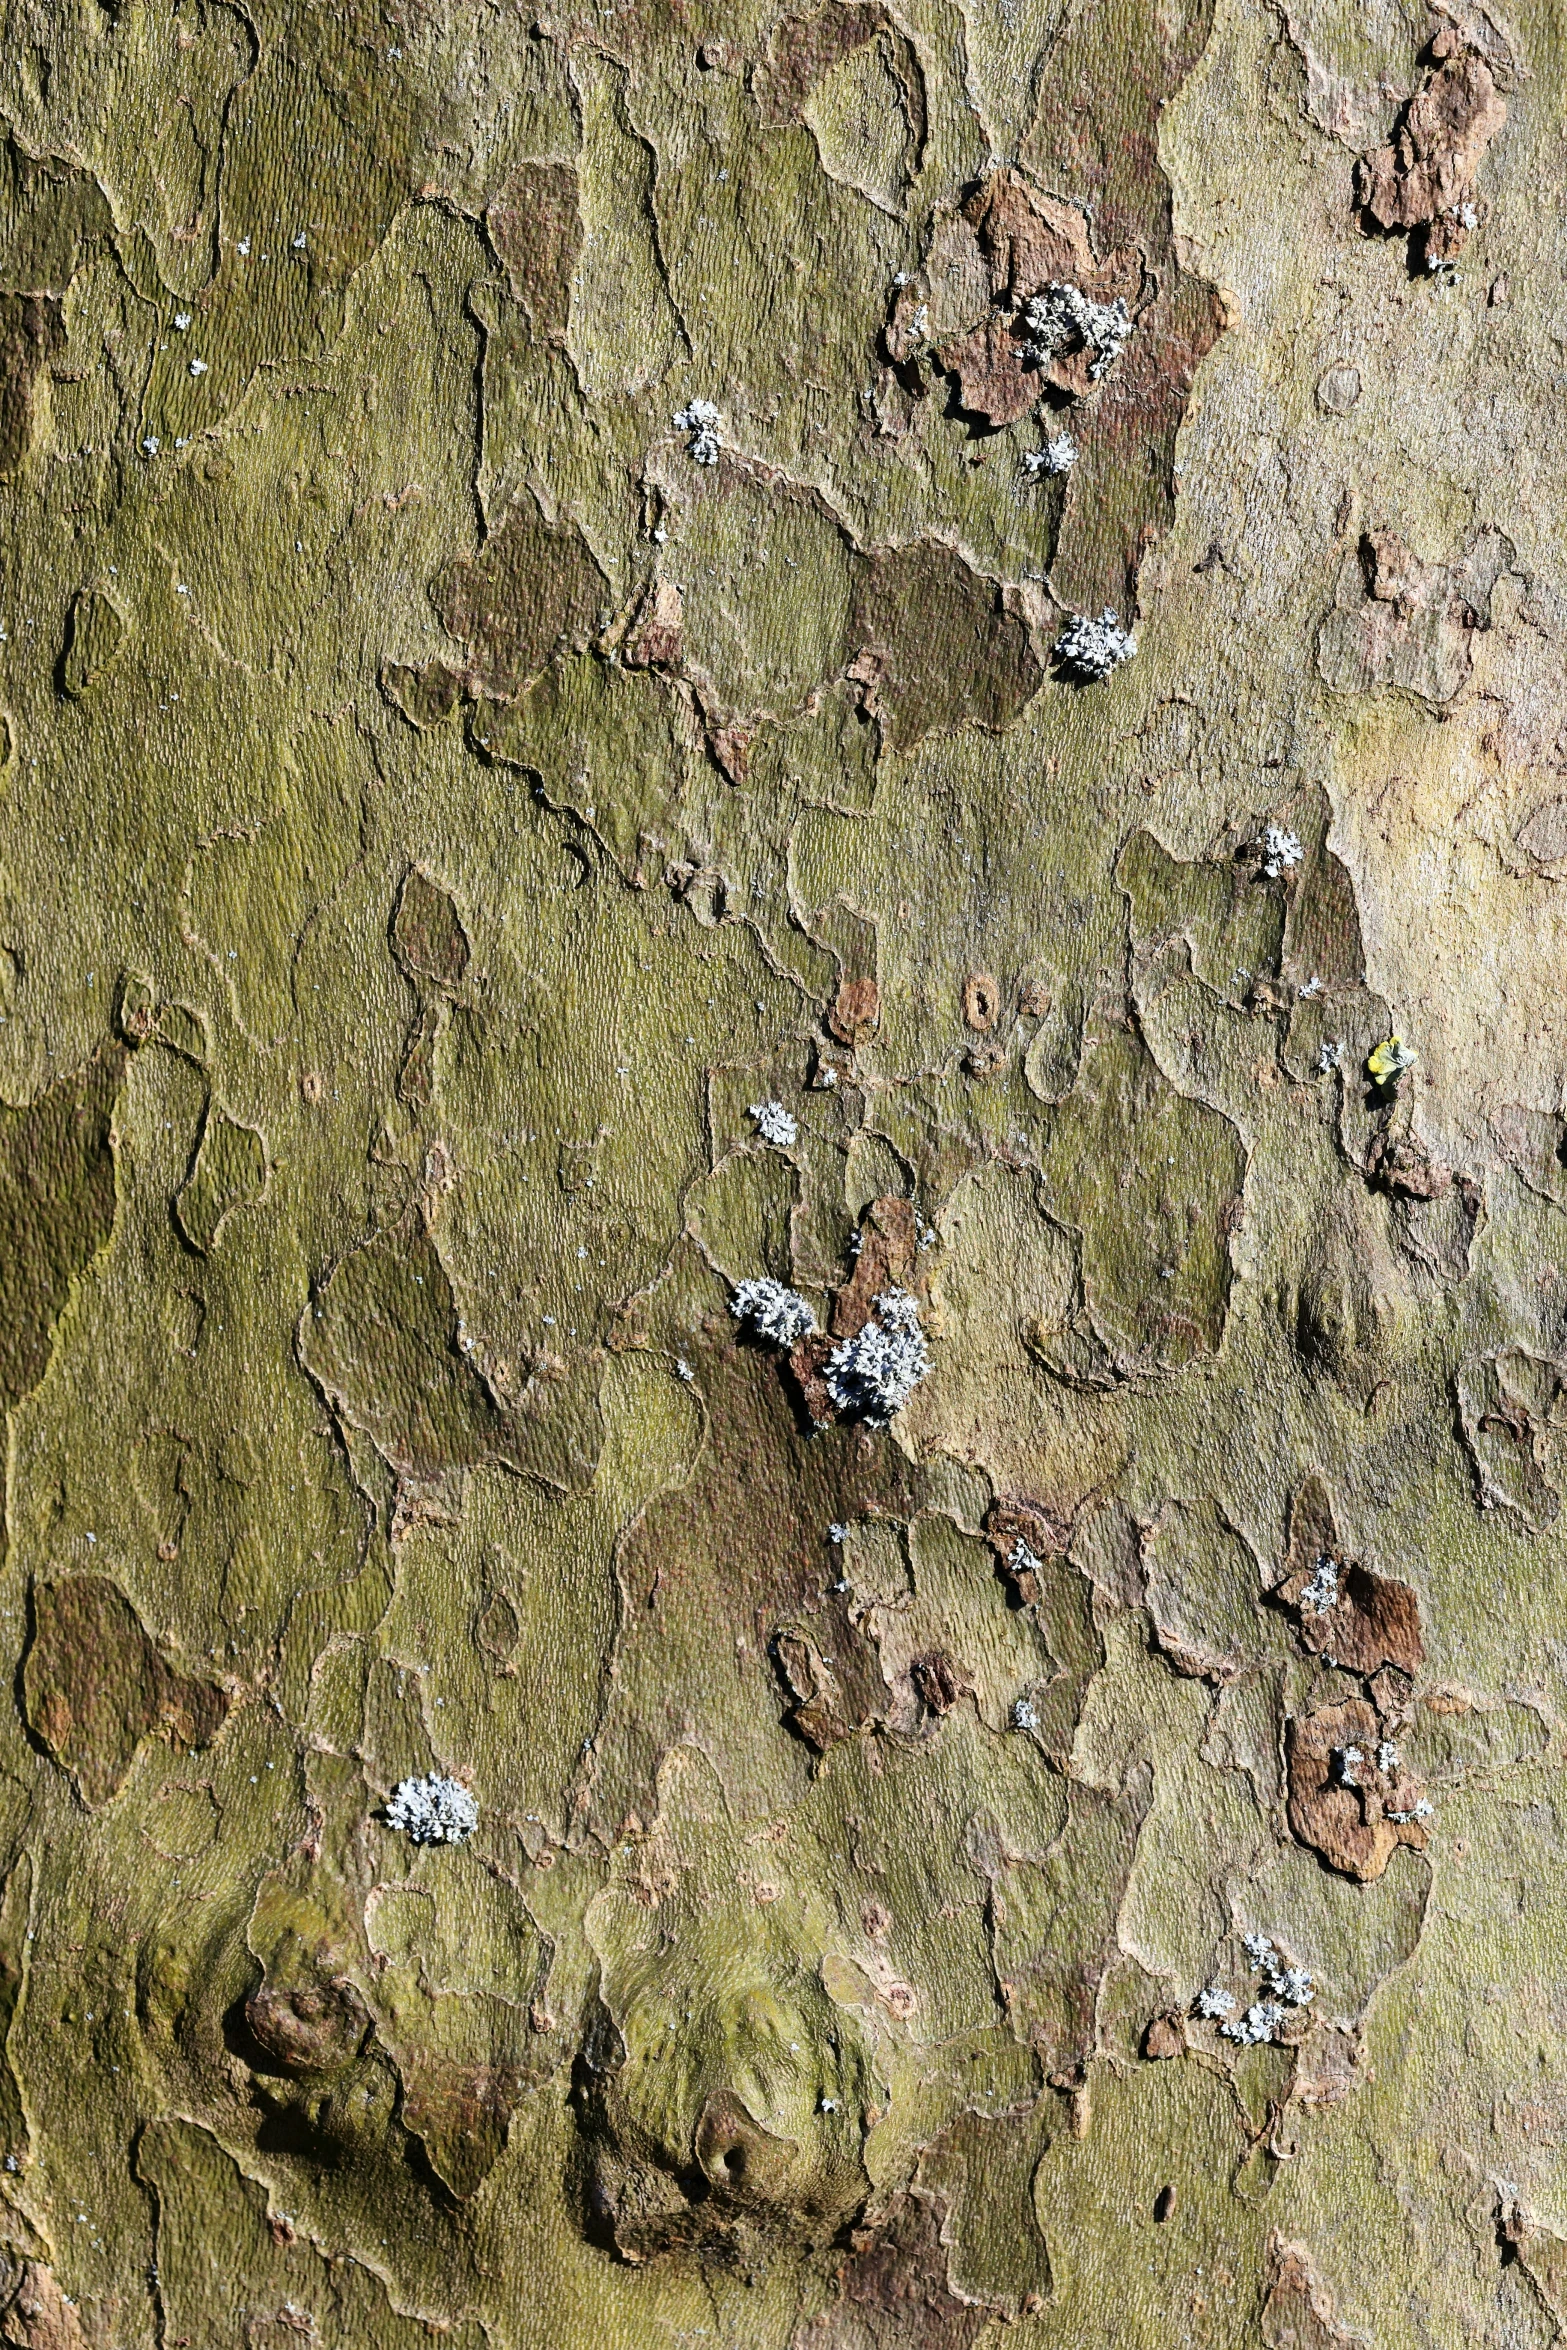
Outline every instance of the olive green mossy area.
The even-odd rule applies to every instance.
[[[605,0],[13,0],[0,23],[0,1181],[0,2347],[84,2350],[1553,2350],[1567,2330],[1567,444],[1562,432],[1567,13],[1557,0]]]

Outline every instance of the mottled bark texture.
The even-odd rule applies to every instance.
[[[10,0],[0,41],[0,1390],[6,1417],[0,1727],[0,2342],[24,2350],[678,2350],[1549,2349],[1567,2329],[1567,1896],[1563,1498],[1567,1491],[1567,617],[1562,8],[1419,0],[563,0]]]

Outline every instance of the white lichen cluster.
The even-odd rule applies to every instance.
[[[1342,1043],[1336,1040],[1325,1041],[1319,1046],[1318,1057],[1318,1072],[1326,1075],[1341,1065]]]
[[[1320,1554],[1316,1560],[1312,1575],[1300,1593],[1300,1606],[1304,1611],[1315,1614],[1327,1614],[1335,1608],[1339,1598],[1339,1563],[1326,1554]]]
[[[1095,354],[1088,373],[1097,382],[1117,360],[1131,331],[1132,319],[1122,297],[1107,305],[1096,302],[1074,284],[1053,280],[1042,292],[1032,297],[1024,310],[1024,354],[1044,367],[1064,351],[1080,346]]]
[[[1013,1727],[1021,1731],[1036,1731],[1038,1727],[1038,1715],[1031,1698],[1023,1694],[1014,1701],[1012,1712]]]
[[[1020,1535],[1015,1541],[1009,1557],[1009,1563],[1016,1573],[1035,1572],[1042,1571],[1043,1562]]]
[[[689,435],[687,453],[695,463],[705,465],[715,465],[721,447],[719,410],[715,403],[705,399],[692,399],[685,408],[673,415],[674,429]]]
[[[748,1105],[748,1114],[754,1122],[760,1138],[767,1143],[781,1149],[791,1147],[797,1140],[797,1122],[782,1104],[774,1099]]]
[[[1428,1798],[1420,1797],[1411,1808],[1404,1810],[1390,1810],[1385,1812],[1386,1819],[1397,1824],[1406,1824],[1410,1822],[1423,1822],[1434,1815],[1434,1806]]]
[[[1378,1746],[1376,1760],[1376,1768],[1385,1775],[1390,1775],[1399,1768],[1400,1760],[1400,1753],[1395,1743],[1383,1740]]]
[[[1089,615],[1074,615],[1054,645],[1054,656],[1061,667],[1086,681],[1102,680],[1137,652],[1135,633],[1122,628],[1115,610],[1106,607],[1097,620]]]
[[[906,1292],[894,1289],[877,1296],[875,1313],[858,1334],[839,1345],[823,1368],[826,1388],[840,1416],[874,1427],[885,1427],[905,1405],[915,1386],[927,1375],[931,1365],[915,1299]]]
[[[1068,473],[1076,462],[1078,454],[1077,445],[1070,434],[1064,431],[1052,437],[1042,448],[1022,452],[1021,467],[1027,481],[1032,485],[1043,478],[1058,478]]]
[[[385,1817],[388,1825],[405,1834],[416,1844],[465,1842],[474,1832],[478,1823],[478,1806],[472,1794],[460,1782],[444,1776],[408,1777],[396,1787],[386,1806]]]
[[[780,1349],[788,1350],[817,1329],[815,1313],[806,1299],[783,1284],[767,1278],[741,1280],[729,1305],[735,1319],[749,1324],[756,1334]]]
[[[1352,1744],[1339,1749],[1336,1754],[1337,1774],[1342,1785],[1349,1788],[1357,1788],[1360,1784],[1358,1771],[1365,1758],[1363,1752],[1358,1746]]]
[[[1196,2004],[1198,2015],[1208,2020],[1219,2020],[1219,2035],[1238,2045],[1258,2045],[1272,2041],[1279,2027],[1315,1997],[1315,1985],[1307,1969],[1284,1963],[1270,1938],[1255,1932],[1243,1936],[1244,1947],[1255,1971],[1262,1979],[1266,1996],[1252,2004],[1242,2015],[1233,2014],[1237,2003],[1231,1993],[1211,1985],[1199,1994]]]
[[[1300,838],[1292,831],[1270,820],[1265,829],[1262,842],[1263,870],[1270,878],[1277,878],[1284,872],[1298,867],[1303,860],[1304,852]]]

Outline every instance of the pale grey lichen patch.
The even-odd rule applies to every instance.
[[[1278,2026],[1286,2020],[1286,2009],[1277,2001],[1268,2000],[1255,2003],[1242,2015],[1219,2025],[1220,2036],[1240,2045],[1256,2045],[1271,2042]]]
[[[745,1279],[738,1284],[729,1309],[736,1320],[749,1324],[757,1335],[786,1351],[817,1329],[815,1313],[806,1299],[785,1285],[767,1278]]]
[[[1093,380],[1099,380],[1120,355],[1133,325],[1125,300],[1119,297],[1109,305],[1096,302],[1074,284],[1053,280],[1042,292],[1032,297],[1025,308],[1023,351],[1043,367],[1068,350],[1081,347],[1095,354],[1088,373]]]
[[[1284,872],[1298,867],[1303,860],[1304,850],[1299,837],[1291,830],[1271,820],[1265,828],[1262,842],[1263,870],[1271,878],[1277,878]]]
[[[797,1122],[782,1104],[774,1099],[763,1102],[749,1104],[748,1111],[762,1140],[780,1149],[791,1147],[797,1140]]]
[[[694,462],[703,465],[715,465],[721,445],[720,431],[720,412],[715,403],[705,399],[692,399],[685,408],[674,414],[672,421],[675,429],[688,435],[687,453]]]
[[[1212,1986],[1199,1996],[1198,2013],[1208,2019],[1226,2018],[1218,2024],[1220,2036],[1241,2047],[1272,2042],[1280,2026],[1315,1998],[1315,1984],[1308,1970],[1283,1960],[1269,1937],[1255,1932],[1244,1935],[1243,1944],[1255,1972],[1263,1978],[1265,1995],[1240,2015],[1231,2014],[1237,2002],[1227,1993]]]
[[[1330,1612],[1337,1606],[1339,1595],[1339,1564],[1324,1553],[1317,1558],[1312,1574],[1300,1593],[1300,1607],[1311,1614],[1324,1614]]]
[[[1062,668],[1085,681],[1097,681],[1109,676],[1117,667],[1134,656],[1137,648],[1135,634],[1123,628],[1115,611],[1107,606],[1097,620],[1089,615],[1074,615],[1055,643],[1053,655]]]
[[[1022,452],[1021,469],[1027,482],[1033,484],[1044,478],[1058,478],[1068,473],[1076,462],[1078,454],[1077,446],[1071,435],[1064,431],[1052,437],[1042,448]]]
[[[856,1336],[843,1342],[828,1360],[823,1373],[828,1392],[839,1414],[874,1427],[885,1426],[903,1408],[916,1385],[932,1367],[915,1300],[904,1291],[894,1290],[878,1295],[875,1314]]]
[[[439,1775],[405,1778],[395,1789],[385,1808],[386,1824],[408,1836],[416,1844],[466,1842],[478,1825],[478,1806],[471,1792],[454,1779]]]

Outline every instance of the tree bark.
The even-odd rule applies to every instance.
[[[806,0],[769,9],[17,5],[1,35],[0,1389],[8,1417],[0,1766],[0,2341],[33,2350],[287,2344],[887,2350],[1554,2344],[1567,2320],[1559,1524],[1567,1476],[1562,878],[1567,875],[1558,318],[1562,26],[1482,7]]]

